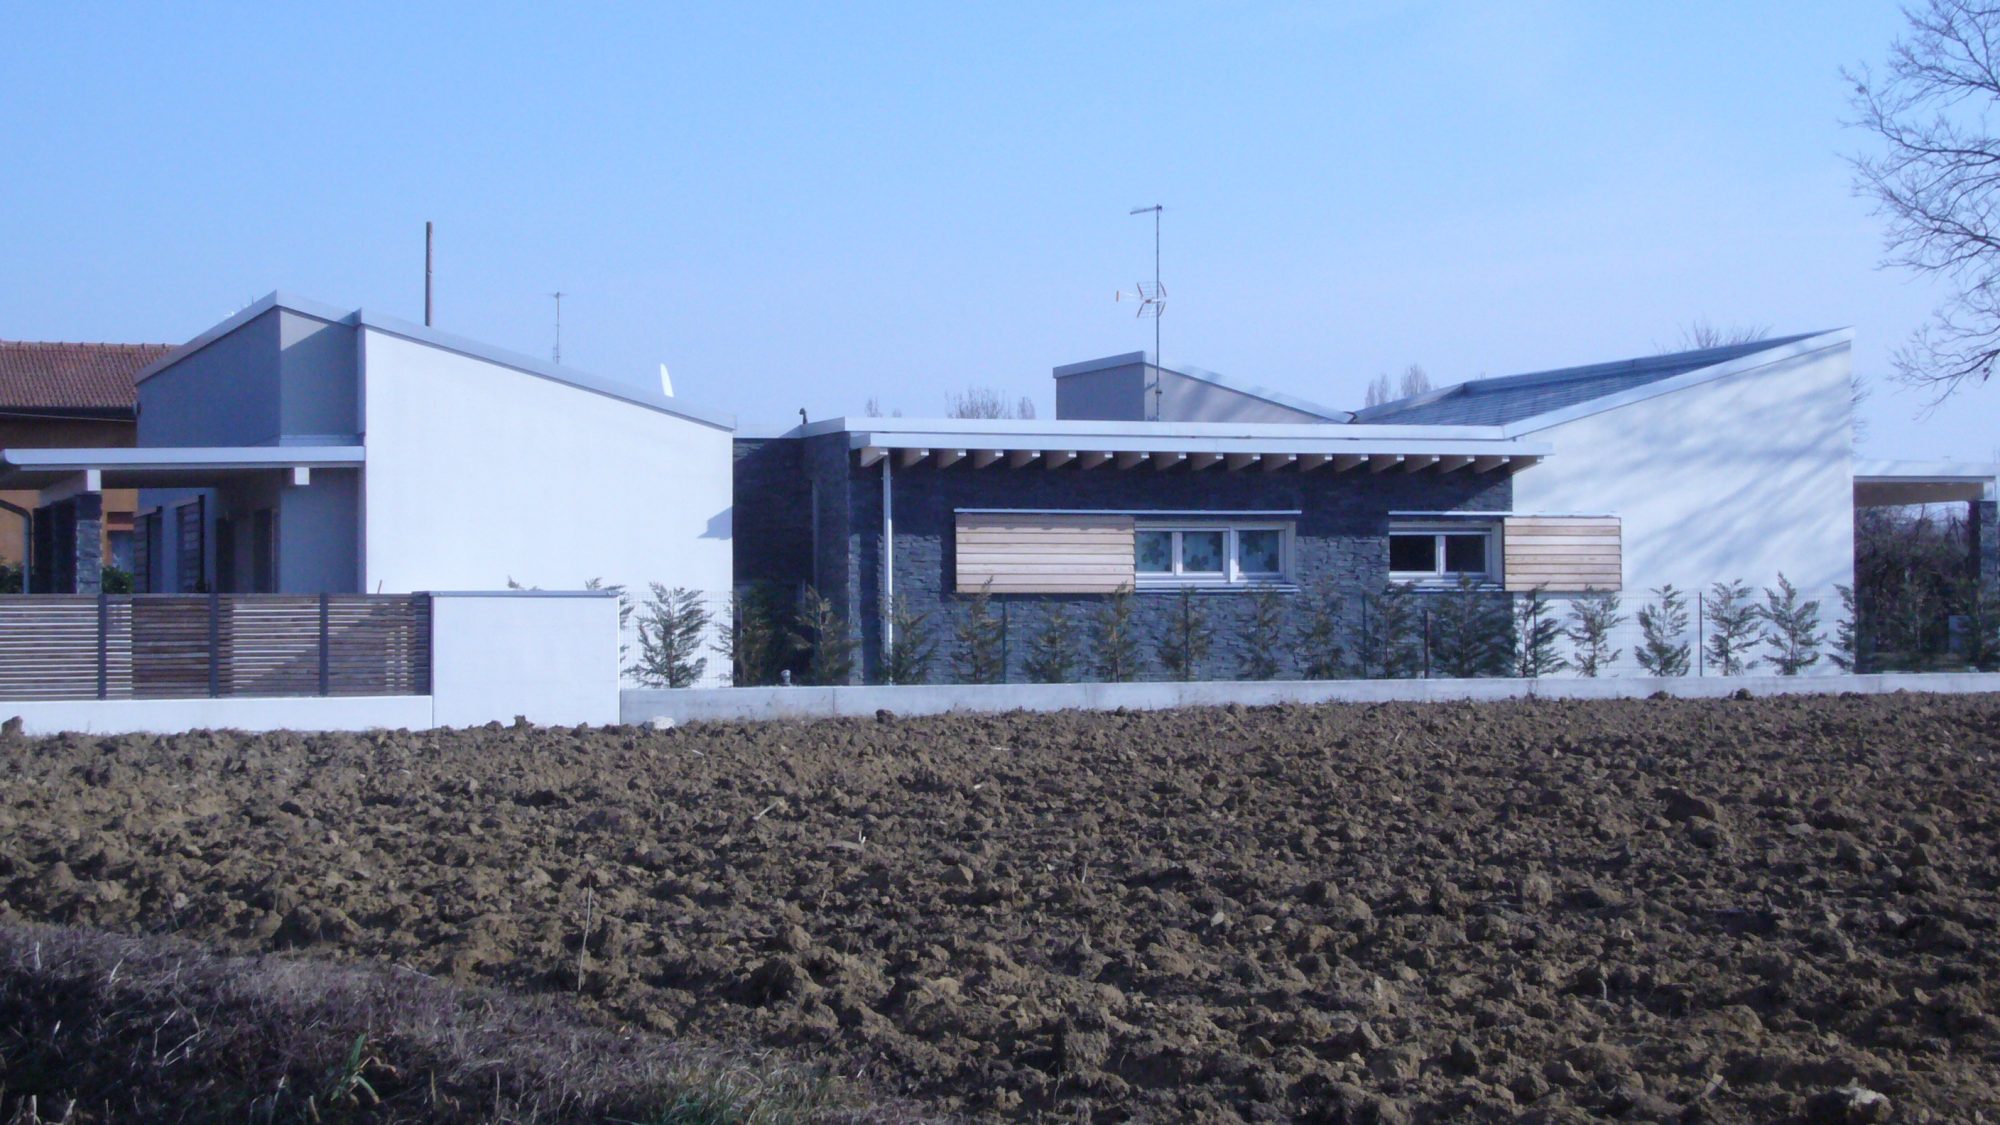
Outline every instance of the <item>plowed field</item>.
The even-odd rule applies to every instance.
[[[289,949],[575,998],[603,1018],[733,1048],[779,1048],[916,1099],[942,1117],[1062,1119],[1844,1121],[2000,1121],[2000,804],[2000,698],[1901,697],[1315,707],[695,726],[678,730],[501,728],[324,736],[210,734],[0,741],[0,916],[189,935],[231,950]]]

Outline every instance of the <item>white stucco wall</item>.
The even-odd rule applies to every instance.
[[[699,589],[717,604],[731,585],[731,431],[367,327],[362,341],[367,488],[364,515],[364,591],[494,590],[512,581],[549,590],[577,589],[594,577],[643,597],[649,582]],[[721,671],[722,660],[709,653],[710,681]]]
[[[433,597],[433,676],[434,722],[440,726],[466,726],[523,716],[539,725],[615,724],[619,712],[617,604],[611,596],[563,596],[481,592],[460,594],[440,593]]]
[[[1692,594],[1718,581],[1743,580],[1756,590],[1775,585],[1780,571],[1804,593],[1820,599],[1827,634],[1841,611],[1833,587],[1853,583],[1850,344],[1843,338],[1817,351],[1544,428],[1532,435],[1553,443],[1553,456],[1515,477],[1513,509],[1520,513],[1617,515],[1622,519],[1624,595],[1628,613],[1666,582]]]

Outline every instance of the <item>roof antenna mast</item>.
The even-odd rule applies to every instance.
[[[433,222],[425,221],[425,263],[424,286],[424,326],[431,327],[433,322],[432,291],[433,269]]]
[[[561,291],[554,291],[551,295],[555,303],[555,338],[552,356],[554,364],[561,365],[561,301],[564,295]]]
[[[1135,283],[1135,293],[1119,292],[1114,299],[1121,300],[1130,297],[1139,302],[1135,316],[1154,319],[1155,346],[1152,361],[1157,372],[1151,390],[1154,420],[1158,419],[1160,399],[1163,393],[1157,373],[1161,365],[1159,320],[1164,311],[1166,294],[1160,279],[1160,222],[1163,205],[1155,205],[1132,208],[1127,214],[1136,215],[1151,213],[1155,220],[1155,278],[1150,287],[1142,282]]]

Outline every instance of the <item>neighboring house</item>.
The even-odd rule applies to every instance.
[[[171,345],[0,341],[0,448],[68,447],[73,448],[127,447],[135,444],[136,374],[171,349]],[[105,493],[97,547],[100,558],[129,570],[136,491],[122,488]],[[38,496],[33,490],[0,490],[0,560],[15,566],[30,560],[29,526]],[[75,558],[74,526],[53,513],[38,539],[43,551],[40,579],[30,565],[30,582],[34,589],[67,588],[73,581],[60,562]]]
[[[731,580],[730,418],[645,388],[609,381],[395,319],[273,294],[150,363],[138,376],[138,423],[135,449],[0,449],[0,488],[37,490],[42,510],[70,510],[78,526],[88,525],[107,490],[139,488],[136,568],[141,591],[317,593],[500,590],[509,583],[572,590],[595,578],[643,594],[649,581],[693,588],[721,598]],[[72,589],[95,593],[98,573],[79,556]]]
[[[1113,589],[1136,589],[1140,633],[1158,636],[1181,606],[1162,593],[1199,592],[1216,641],[1206,674],[1233,676],[1251,653],[1252,591],[1278,591],[1296,621],[1302,592],[1333,591],[1354,604],[1393,581],[1438,590],[1469,576],[1496,590],[1543,589],[1558,600],[1590,590],[1621,591],[1630,604],[1668,583],[1688,591],[1735,579],[1766,588],[1782,574],[1837,616],[1834,587],[1852,582],[1855,504],[1967,499],[1991,529],[1993,468],[1875,465],[1858,478],[1851,451],[1850,331],[1838,331],[1468,383],[1351,413],[1192,369],[1161,369],[1140,352],[1056,369],[1058,418],[1049,422],[841,418],[736,441],[738,581],[818,588],[847,618],[859,644],[856,678],[878,679],[893,626],[888,607],[927,615],[931,637],[945,641],[931,674],[948,679],[946,655],[974,592],[989,589],[1008,617],[1008,677],[1021,680],[1028,640],[1063,612],[1077,629]],[[1282,676],[1300,672],[1294,653],[1278,653]]]

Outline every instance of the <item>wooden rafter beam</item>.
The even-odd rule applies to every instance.
[[[1210,453],[1196,453],[1187,456],[1190,471],[1198,471],[1206,469],[1220,463],[1223,459],[1222,454]]]
[[[1261,466],[1264,472],[1274,472],[1295,464],[1298,460],[1298,454],[1264,454],[1261,458]]]
[[[1465,467],[1472,463],[1472,456],[1445,456],[1438,461],[1437,468],[1440,475],[1453,472]]]
[[[1384,454],[1370,454],[1368,460],[1368,472],[1373,473],[1380,473],[1399,466],[1405,459],[1404,455]]]
[[[1077,459],[1078,455],[1076,451],[1049,451],[1044,454],[1043,463],[1045,468],[1054,469]]]
[[[984,469],[998,462],[1004,455],[1003,451],[986,449],[972,450],[970,457],[972,465],[975,469]]]
[[[1402,471],[1406,473],[1415,473],[1439,463],[1441,459],[1438,455],[1411,455],[1403,459]]]
[[[1236,472],[1260,461],[1262,455],[1251,453],[1228,454],[1224,459],[1226,471]]]
[[[1116,464],[1119,469],[1131,469],[1150,457],[1147,453],[1135,451],[1124,451],[1116,454]]]
[[[900,450],[898,459],[900,466],[904,468],[909,468],[928,458],[931,452],[929,449],[912,448]]]
[[[870,467],[884,459],[888,454],[888,450],[882,447],[868,446],[860,449],[858,455],[860,466],[864,468]]]
[[[1298,454],[1298,466],[1300,473],[1308,472],[1318,469],[1333,460],[1329,454]]]
[[[1487,455],[1475,457],[1472,463],[1472,468],[1475,473],[1483,474],[1489,472],[1506,464],[1510,458],[1504,455]]]
[[[956,450],[936,450],[934,462],[936,468],[943,469],[967,457],[967,451],[962,449]]]
[[[1110,461],[1113,455],[1109,452],[1097,451],[1079,453],[1077,464],[1078,470],[1087,470],[1099,467]]]
[[[1021,468],[1040,458],[1043,451],[1037,450],[1012,450],[1007,455],[1007,463],[1010,468]]]
[[[1341,454],[1333,456],[1333,462],[1336,472],[1341,473],[1348,472],[1368,461],[1368,456],[1364,454]]]
[[[1189,458],[1185,452],[1155,452],[1150,455],[1153,468],[1158,471],[1164,471],[1184,462]]]

